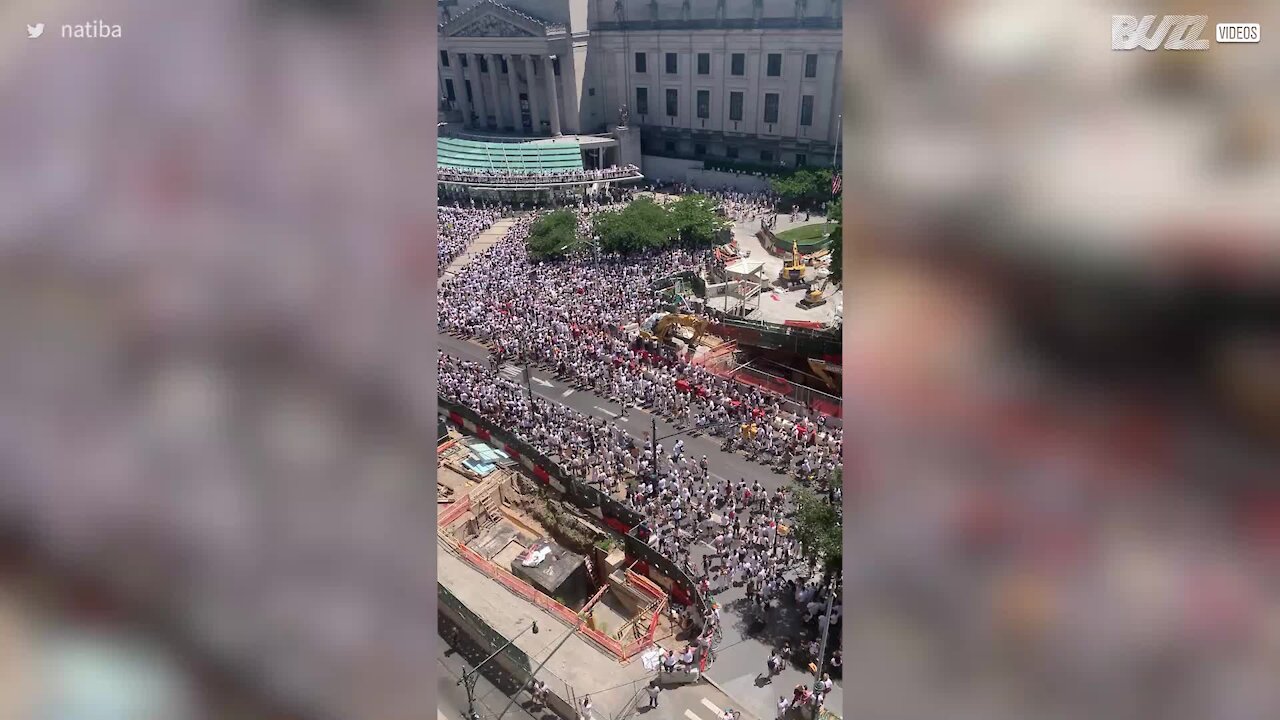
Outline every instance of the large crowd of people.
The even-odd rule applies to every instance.
[[[514,185],[580,183],[635,177],[639,175],[639,168],[631,163],[607,168],[593,169],[545,170],[528,172],[501,170],[466,170],[444,167],[438,168],[438,181],[451,182],[481,185]]]
[[[469,245],[500,218],[501,212],[497,207],[486,205],[476,207],[440,205],[437,210],[438,228],[438,271],[442,271],[455,259],[465,251]]]
[[[640,323],[659,309],[659,299],[651,284],[674,273],[706,266],[708,252],[674,249],[626,259],[607,255],[593,255],[534,266],[524,248],[532,218],[526,217],[515,223],[504,237],[458,275],[441,281],[438,297],[440,330],[490,344],[496,358],[543,365],[554,370],[564,381],[628,405],[643,406],[681,426],[705,432],[728,427],[739,429],[728,440],[763,463],[787,463],[807,477],[833,474],[840,461],[841,433],[824,415],[788,413],[781,399],[751,385],[716,375],[666,347],[636,344],[626,326]]]
[[[534,263],[524,248],[534,216],[521,216],[505,236],[460,272],[441,280],[438,297],[440,330],[479,341],[492,348],[490,363],[470,362],[441,353],[438,370],[440,396],[475,410],[499,427],[509,429],[584,482],[599,487],[647,518],[648,542],[699,580],[705,597],[735,585],[746,587],[754,611],[763,619],[779,604],[796,605],[814,626],[827,622],[810,609],[822,575],[802,561],[795,537],[778,533],[778,520],[793,510],[787,490],[767,491],[759,481],[712,479],[707,457],[685,452],[683,438],[668,447],[626,433],[618,421],[593,418],[559,402],[531,397],[524,387],[500,374],[503,363],[536,365],[552,370],[563,382],[631,407],[643,407],[685,430],[722,437],[725,449],[735,449],[826,494],[828,501],[840,505],[838,472],[842,431],[822,415],[790,412],[782,400],[754,386],[713,374],[673,349],[640,340],[631,330],[659,309],[655,280],[705,265],[709,251],[676,248],[626,258],[597,252],[552,263]],[[720,613],[714,607],[693,621],[704,631],[696,642],[711,651]],[[601,198],[580,205],[581,230],[587,231],[590,214],[612,207],[614,198]],[[739,213],[770,201],[767,197],[724,194]],[[691,552],[699,539],[714,549],[705,558]]]
[[[792,497],[785,485],[770,492],[759,481],[713,479],[707,457],[685,453],[682,439],[668,449],[631,436],[617,423],[594,418],[562,404],[529,395],[523,386],[494,372],[493,367],[440,353],[438,363],[439,393],[442,398],[471,408],[496,425],[510,430],[569,472],[620,499],[645,518],[649,544],[699,579],[703,597],[712,597],[734,585],[745,587],[750,606],[758,621],[767,623],[771,610],[786,604],[803,611],[802,622],[813,626],[815,639],[828,621],[832,624],[830,655],[836,644],[841,611],[838,602],[826,616],[824,592],[839,580],[824,583],[822,572],[802,559],[802,547],[793,534],[780,532],[779,520],[794,513]],[[697,641],[699,657],[711,651],[719,631],[720,610],[714,605],[707,610],[690,608],[687,620],[701,628]],[[816,639],[803,647],[805,662],[816,661],[820,651]],[[827,484],[829,500],[839,507],[840,491],[836,484]],[[701,542],[712,549],[696,562],[691,551]],[[801,455],[819,453],[816,444],[802,445]]]

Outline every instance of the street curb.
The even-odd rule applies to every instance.
[[[722,694],[734,701],[735,704],[739,706],[738,709],[743,718],[761,720],[752,713],[748,713],[745,709],[746,705],[726,691],[717,683],[706,674],[702,673],[699,677],[699,682],[704,681],[713,687]]]

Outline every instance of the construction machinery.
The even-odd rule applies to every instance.
[[[832,389],[839,392],[841,385],[842,367],[839,363],[817,358],[807,358],[808,365],[815,375],[825,383],[828,389]]]
[[[676,337],[679,337],[692,347],[706,332],[710,322],[703,318],[693,315],[674,313],[652,315],[641,327],[640,336],[647,340],[657,340],[661,342],[671,344]],[[685,337],[676,333],[678,328],[688,328],[691,332],[690,337]]]
[[[788,285],[793,286],[804,281],[806,266],[802,257],[798,249],[798,243],[793,239],[792,246],[792,255],[791,262],[783,267],[779,275],[779,279]]]
[[[828,301],[823,297],[823,293],[830,281],[830,277],[828,274],[817,287],[811,287],[797,304],[801,308],[809,309],[823,305]]]

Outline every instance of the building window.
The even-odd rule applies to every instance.
[[[552,59],[553,74],[557,77],[559,77],[561,73],[560,59],[557,57]]]
[[[697,93],[697,117],[703,119],[709,118],[709,113],[710,91],[706,90],[699,90]]]
[[[710,53],[699,53],[697,56],[697,74],[702,75],[710,75]]]
[[[706,155],[706,148],[705,144],[698,143],[694,145],[694,155],[697,157],[702,157]]]
[[[726,146],[726,158],[731,159],[737,159],[739,156],[739,150],[737,146]]]
[[[806,95],[801,97],[800,120],[800,126],[812,126],[812,121],[814,100],[814,96],[810,95]]]
[[[646,115],[649,113],[648,104],[648,97],[647,88],[643,87],[636,87],[636,112],[640,115]]]
[[[667,74],[677,74],[678,70],[678,62],[676,53],[665,53],[665,70]]]
[[[730,92],[729,113],[730,121],[742,121],[743,115],[744,94],[741,92]]]
[[[733,53],[731,56],[731,75],[736,76],[745,76],[745,53]]]
[[[760,153],[760,159],[762,163],[772,163],[774,160],[774,154],[772,150],[762,150]]]
[[[817,54],[807,54],[805,57],[805,61],[804,78],[816,78],[817,74],[818,56]]]
[[[508,62],[505,57],[500,57],[499,60],[500,62],[501,72],[505,74],[509,74]]]
[[[594,88],[588,88],[588,95],[589,97],[593,97],[595,96],[595,92]]]
[[[481,56],[479,59],[479,71],[483,73],[488,73],[488,63],[485,57]]]
[[[782,61],[782,55],[779,53],[770,53],[767,57],[767,76],[772,77],[781,77]]]
[[[642,52],[636,52],[634,60],[635,68],[635,73],[647,73],[647,67],[646,60],[647,62],[646,54]]]
[[[766,93],[764,97],[764,122],[767,124],[776,124],[778,121],[779,105],[779,94],[775,93]]]
[[[801,153],[797,153],[795,157],[795,167],[804,167],[807,163],[807,159],[806,155]]]
[[[678,93],[677,89],[667,89],[665,93],[666,107],[666,115],[670,117],[674,117],[678,116]]]
[[[667,140],[664,144],[664,151],[669,155],[676,155],[676,145],[675,141]]]
[[[441,67],[450,67],[449,52],[442,50],[440,53]]]
[[[465,80],[464,84],[465,95],[469,104],[474,102],[471,84],[469,80]]]
[[[446,98],[450,101],[456,101],[456,95],[453,80],[449,78],[445,78],[445,92]]]
[[[464,54],[459,55],[460,62],[461,68],[468,68],[469,66],[468,55]]]

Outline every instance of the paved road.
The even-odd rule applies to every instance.
[[[798,682],[812,683],[812,677],[796,666],[785,671],[768,684],[758,680],[771,649],[789,639],[797,652],[812,635],[812,630],[801,623],[798,612],[792,609],[772,610],[766,630],[753,636],[747,634],[748,621],[743,615],[745,592],[743,588],[730,588],[715,597],[722,606],[723,639],[717,650],[718,656],[707,674],[744,710],[760,718],[774,718],[777,696],[788,693]],[[631,407],[624,419],[621,406],[586,391],[576,391],[555,379],[553,374],[534,368],[531,374],[534,394],[595,417],[618,421],[625,430],[637,438],[652,430],[653,414]],[[686,454],[707,455],[715,478],[758,480],[771,491],[787,482],[787,477],[735,453],[721,452],[718,438],[684,434]],[[488,349],[472,341],[441,334],[438,338],[443,351],[455,357],[488,363]],[[698,542],[692,549],[690,563],[696,568],[701,568],[701,559],[711,548]],[[838,711],[842,702],[841,682],[837,682],[826,707]],[[657,431],[660,438],[680,431],[662,418],[657,418]],[[523,381],[522,372],[516,371],[510,379]],[[668,448],[674,443],[675,437],[662,443]],[[700,716],[697,720],[716,720]]]
[[[620,425],[625,431],[638,438],[651,431],[655,416],[643,410],[632,407],[627,410],[624,419],[622,406],[587,391],[577,391],[558,380],[551,373],[535,368],[531,374],[534,394],[598,418],[620,421]],[[745,477],[749,483],[757,479],[771,491],[784,483],[785,477],[760,464],[748,460],[740,454],[720,452],[720,439],[704,436],[695,437],[684,432],[685,454],[697,457],[706,454],[713,469],[711,475],[716,478],[737,480]],[[455,357],[486,363],[489,359],[488,349],[474,342],[442,334],[437,336],[443,351]],[[681,431],[663,419],[656,417],[658,437],[662,438]],[[668,449],[675,443],[675,437],[660,442]],[[524,379],[520,372],[511,378],[520,383]]]

